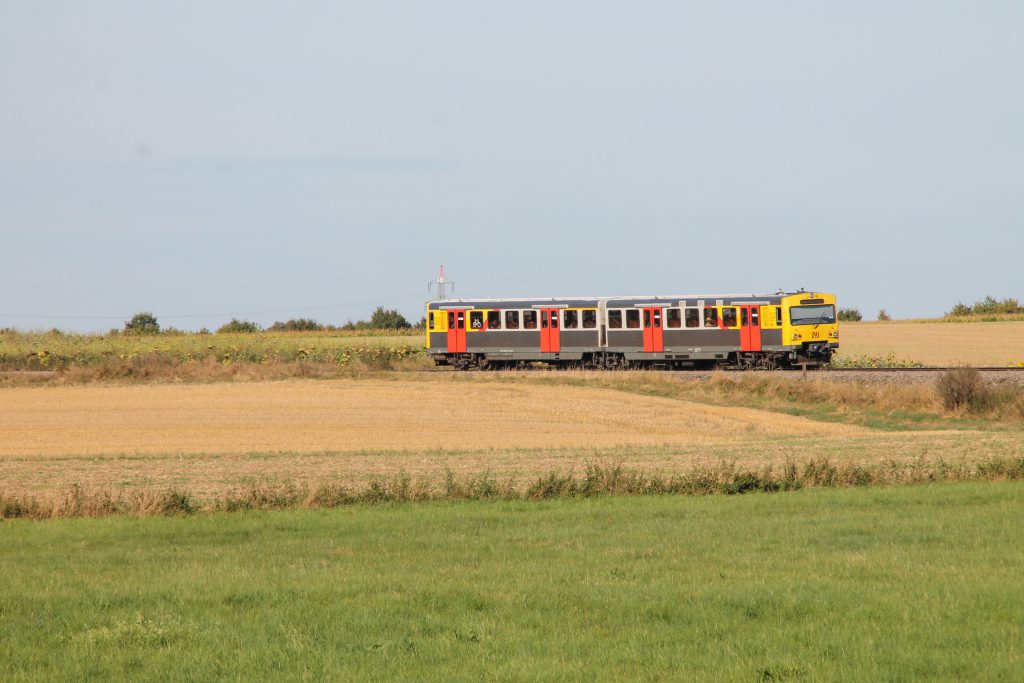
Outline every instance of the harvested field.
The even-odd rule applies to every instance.
[[[976,366],[1005,366],[1024,362],[1024,322],[934,323],[912,322],[883,322],[840,323],[840,358],[856,358],[861,356],[884,357],[893,353],[897,359],[909,359],[935,366],[964,364]]]
[[[489,473],[502,477],[533,477],[552,472],[581,471],[589,462],[612,463],[648,471],[673,472],[724,461],[753,466],[821,458],[858,463],[928,459],[979,461],[991,457],[1023,457],[1024,441],[1018,432],[925,431],[894,433],[745,407],[710,405],[678,397],[637,395],[635,385],[643,376],[622,376],[617,390],[611,377],[584,374],[522,380],[503,376],[395,373],[377,378],[184,385],[31,387],[0,389],[0,492],[52,496],[76,484],[92,489],[149,489],[177,487],[207,498],[260,479],[314,484],[329,482],[349,483],[402,474],[438,481],[449,471],[461,476]],[[651,387],[670,388],[671,379],[651,374]]]
[[[856,435],[861,431],[854,427],[816,423],[806,419],[741,408],[720,407],[655,397],[633,396],[624,401],[622,393],[602,388],[456,381],[445,376],[426,376],[410,380],[350,380],[261,382],[237,384],[11,388],[0,391],[0,456],[82,456],[175,453],[228,454],[283,451],[300,452],[373,450],[590,447],[687,443],[716,443],[732,440],[737,435]]]

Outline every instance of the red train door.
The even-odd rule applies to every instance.
[[[664,352],[663,337],[663,308],[643,308],[644,351],[649,352]]]
[[[539,311],[540,319],[541,335],[540,340],[541,352],[559,353],[560,347],[559,309],[542,309]]]
[[[448,312],[448,353],[465,353],[467,348],[465,320],[466,318],[466,312],[462,310]]]
[[[762,344],[760,318],[760,306],[740,306],[740,312],[741,334],[741,351],[749,352],[762,351]]]

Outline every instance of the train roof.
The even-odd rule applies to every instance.
[[[719,293],[627,296],[559,297],[541,298],[537,297],[521,298],[455,298],[429,302],[428,309],[433,310],[451,308],[496,308],[511,304],[524,308],[549,306],[558,307],[592,307],[603,301],[610,305],[619,304],[630,306],[650,304],[683,305],[696,306],[698,301],[715,303],[720,300],[724,303],[777,303],[785,297],[809,292],[779,292],[769,293]]]

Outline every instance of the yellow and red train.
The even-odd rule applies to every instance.
[[[503,368],[534,363],[604,369],[646,367],[673,369],[723,367],[770,369],[827,363],[839,345],[835,295],[819,292],[798,291],[769,294],[718,294],[655,296],[442,300],[427,304],[426,340],[428,352],[438,364],[458,367]]]

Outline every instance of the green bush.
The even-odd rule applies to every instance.
[[[124,332],[128,334],[135,334],[140,335],[160,333],[160,326],[156,317],[150,312],[138,312],[124,325]]]
[[[946,317],[959,317],[983,314],[1019,314],[1024,313],[1024,309],[1015,298],[1009,298],[998,300],[989,295],[969,306],[958,302],[950,311],[946,313]]]
[[[218,328],[216,333],[257,333],[261,331],[261,327],[256,323],[233,318],[232,320]]]
[[[845,322],[857,322],[862,320],[862,316],[859,310],[854,308],[844,308],[838,310],[838,320]]]
[[[324,329],[323,325],[312,319],[301,318],[297,319],[291,319],[285,322],[274,322],[268,329],[268,331],[320,331]]]
[[[957,303],[950,311],[945,314],[946,317],[959,317],[968,316],[973,313],[972,307],[966,305],[962,303]]]
[[[371,317],[370,326],[376,329],[407,329],[413,327],[404,316],[396,310],[392,309],[386,309],[382,306],[378,306],[374,311]]]
[[[886,309],[882,309],[878,312],[877,319],[879,321],[890,321],[891,317],[888,313]]]

